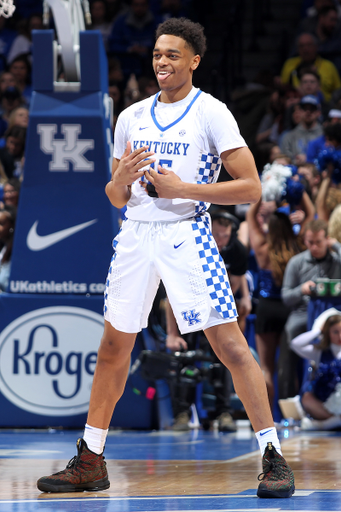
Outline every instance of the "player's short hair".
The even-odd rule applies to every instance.
[[[183,17],[179,18],[170,18],[159,25],[156,31],[156,40],[162,35],[173,35],[182,38],[193,51],[195,55],[199,55],[202,59],[206,50],[206,37],[204,33],[204,29],[202,25]]]

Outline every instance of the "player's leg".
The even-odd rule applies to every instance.
[[[39,489],[46,492],[71,492],[75,490],[102,490],[110,487],[103,452],[108,429],[114,408],[123,392],[129,371],[130,355],[133,348],[137,332],[147,325],[147,320],[159,283],[159,279],[150,257],[150,241],[148,225],[135,222],[126,221],[114,242],[115,251],[109,270],[106,285],[104,310],[105,324],[104,332],[99,350],[92,390],[88,417],[83,439],[78,440],[78,455],[70,462],[65,470],[53,475],[39,479],[37,484]]]
[[[98,352],[95,372],[92,387],[88,415],[87,420],[87,424],[100,429],[108,429],[114,409],[124,390],[129,370],[131,353],[135,344],[136,334],[120,332],[113,327],[109,322],[105,321],[105,325],[104,332]]]
[[[294,474],[282,456],[279,442],[270,409],[266,386],[260,367],[252,355],[236,321],[210,327],[204,331],[210,343],[217,356],[228,368],[231,372],[236,392],[243,404],[256,434],[263,457],[263,472],[257,493],[259,497],[270,498],[280,497],[285,498],[290,497],[294,491]]]
[[[77,443],[78,454],[68,464],[64,470],[52,475],[40,478],[37,483],[39,490],[46,492],[55,492],[96,491],[108,489],[110,485],[103,455],[104,447],[111,418],[116,404],[122,395],[124,390],[128,375],[130,363],[130,356],[135,342],[136,334],[117,331],[109,322],[105,321],[104,333],[98,353],[95,373],[92,388],[87,422],[83,439],[79,439]]]
[[[260,368],[249,349],[248,345],[236,321],[213,326],[205,330],[205,334],[217,356],[230,371],[232,376],[235,390],[237,394],[244,406],[255,432],[274,426],[273,419],[271,414],[265,382]]]

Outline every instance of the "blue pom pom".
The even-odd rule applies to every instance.
[[[282,195],[282,199],[286,201],[289,205],[293,207],[298,205],[301,201],[304,190],[304,187],[302,183],[298,181],[296,181],[291,178],[287,178],[286,181],[286,185],[284,191]]]
[[[317,161],[317,166],[319,171],[321,172],[326,169],[329,163],[332,163],[334,166],[334,170],[332,176],[332,181],[337,184],[341,183],[341,150],[335,150],[332,146],[331,148],[327,148],[321,151],[318,156]]]

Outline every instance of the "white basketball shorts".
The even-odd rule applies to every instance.
[[[112,324],[115,329],[128,333],[136,333],[147,326],[148,318],[161,278],[164,285],[181,334],[205,329],[218,324],[236,321],[237,311],[224,263],[219,253],[210,229],[210,216],[206,214],[194,218],[171,222],[142,222],[126,220],[113,242],[114,253],[110,266],[106,283],[104,307],[104,318]]]

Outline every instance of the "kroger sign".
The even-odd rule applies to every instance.
[[[3,330],[0,336],[0,389],[4,396],[16,406],[33,413],[51,416],[69,416],[86,412],[88,407],[99,342],[103,332],[103,317],[97,313],[82,308],[63,306],[56,306],[34,310],[16,319]]]

